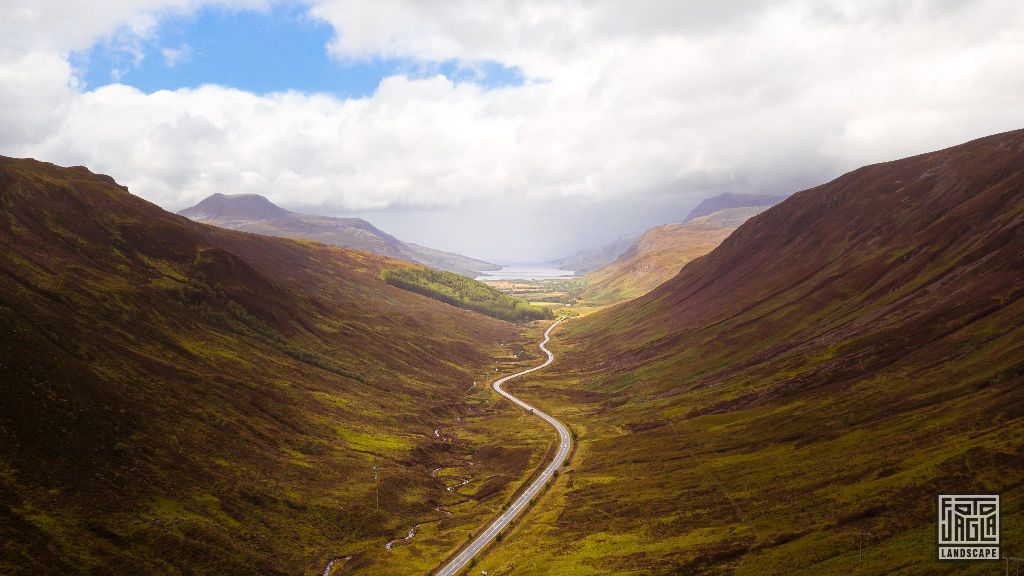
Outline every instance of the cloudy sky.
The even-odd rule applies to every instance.
[[[242,0],[0,0],[0,154],[82,165],[112,175],[138,195],[176,211],[212,193],[260,193],[291,209],[362,216],[403,239],[501,261],[541,261],[656,224],[680,219],[698,200],[724,191],[786,193],[820,183],[860,165],[936,149],[988,134],[1024,127],[1024,4],[1016,0],[850,1],[671,0],[587,1]]]

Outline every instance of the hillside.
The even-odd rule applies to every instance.
[[[770,207],[788,198],[784,195],[749,194],[741,193],[724,193],[713,197],[702,200],[688,215],[684,222],[688,222],[700,217],[709,215],[727,209],[753,207]]]
[[[0,514],[0,574],[320,574],[330,558],[347,557],[347,574],[426,573],[502,505],[551,440],[542,431],[520,430],[517,410],[487,404],[468,389],[521,342],[513,326],[387,285],[380,272],[400,261],[324,245],[241,233],[195,223],[137,198],[107,176],[30,160],[0,159]],[[420,523],[417,546],[383,546]],[[472,484],[448,491],[462,471],[472,457]]]
[[[581,275],[598,270],[613,263],[635,244],[643,234],[631,234],[623,236],[608,244],[595,248],[582,250],[570,256],[550,262],[563,270],[571,270]],[[784,200],[786,196],[729,193],[725,193],[704,200],[689,213],[684,223],[716,213],[727,214],[727,210],[735,209],[766,208]],[[734,228],[742,222],[744,212],[739,210],[733,214],[741,220],[736,223],[706,223],[712,226]]]
[[[462,308],[503,320],[520,322],[555,318],[550,309],[533,305],[522,299],[504,293],[482,282],[453,273],[434,269],[407,266],[384,269],[380,277],[389,284],[413,292]]]
[[[585,278],[586,287],[582,294],[582,298],[593,304],[609,304],[637,297],[646,293],[676,275],[685,264],[711,251],[745,220],[763,211],[767,207],[751,207],[725,209],[693,220],[687,223],[662,225],[648,230],[627,250],[612,263],[588,274]]]
[[[403,255],[403,259],[410,260],[424,265],[474,278],[482,272],[500,270],[501,266],[461,255],[427,247],[409,242],[403,242],[406,251]]]
[[[1024,530],[1024,133],[1016,130],[937,152],[860,168],[824,185],[800,192],[745,223],[715,249],[645,296],[566,324],[552,349],[565,360],[519,389],[523,396],[571,424],[581,439],[573,463],[548,497],[554,508],[535,513],[478,567],[491,573],[686,574],[990,574],[1003,568],[985,563],[939,563],[935,558],[935,495],[1001,493],[1003,554],[1018,555]],[[528,558],[512,551],[530,549]]]
[[[627,235],[619,238],[609,244],[596,248],[579,251],[573,255],[551,262],[562,270],[571,270],[578,274],[583,274],[598,269],[611,263],[632,246],[640,235]]]
[[[291,212],[275,205],[262,196],[252,194],[226,195],[217,193],[178,213],[195,221],[220,227],[271,236],[313,240],[340,247],[362,250],[385,256],[407,260],[469,276],[476,276],[479,271],[500,269],[499,266],[460,255],[404,242],[378,229],[361,218],[340,218]]]

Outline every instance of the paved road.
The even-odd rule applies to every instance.
[[[444,568],[437,572],[435,576],[455,576],[516,517],[551,478],[567,457],[571,444],[570,432],[563,424],[549,415],[535,408],[503,390],[500,385],[510,380],[541,369],[552,363],[555,357],[545,346],[549,340],[551,331],[565,318],[560,318],[545,331],[544,338],[539,347],[547,356],[547,360],[540,365],[502,378],[494,382],[493,387],[498,393],[552,425],[559,434],[559,448],[553,460],[505,512],[500,515],[484,532],[479,535],[448,564]]]

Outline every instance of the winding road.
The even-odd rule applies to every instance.
[[[454,576],[490,543],[521,512],[552,477],[568,455],[572,443],[567,427],[551,416],[537,409],[502,389],[501,385],[510,380],[544,368],[553,362],[555,356],[544,346],[549,342],[551,331],[565,319],[560,317],[544,332],[544,339],[538,346],[547,356],[546,361],[537,366],[499,379],[492,384],[494,390],[511,401],[547,422],[556,429],[559,435],[559,447],[553,459],[543,471],[515,501],[479,535],[442,569],[435,576]]]

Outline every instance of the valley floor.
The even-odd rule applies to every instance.
[[[478,569],[492,575],[808,574],[1002,574],[1002,567],[987,563],[935,564],[934,495],[967,481],[986,491],[1002,492],[1003,543],[1024,542],[1024,412],[1019,405],[1000,409],[1001,416],[985,427],[987,408],[969,409],[952,399],[892,418],[882,426],[840,425],[795,403],[673,421],[636,421],[615,408],[624,402],[611,388],[594,389],[595,372],[561,365],[520,385],[519,393],[538,406],[566,421],[580,437],[571,463],[546,494],[481,562]],[[557,339],[551,348],[562,358],[572,359],[573,350]],[[1008,392],[998,387],[987,394],[995,402]],[[1004,554],[1019,555],[1020,550],[1004,545]],[[933,421],[935,410],[951,416]],[[837,406],[821,406],[826,414]]]

